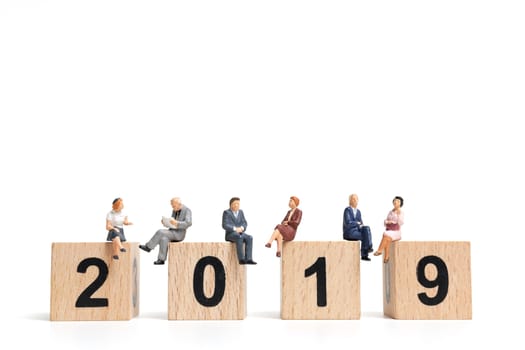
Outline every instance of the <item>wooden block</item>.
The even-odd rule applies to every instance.
[[[168,266],[168,320],[240,320],[246,318],[246,266],[239,264],[234,243],[227,242],[207,243],[180,242],[178,243],[170,243],[169,249]]]
[[[360,319],[360,242],[355,241],[319,242],[307,242],[293,241],[284,243],[281,260],[281,319]]]
[[[395,319],[472,319],[471,273],[470,252],[470,242],[419,242],[397,241],[392,243],[389,262],[383,266],[383,304],[384,314]]]
[[[139,269],[140,265],[138,243],[122,243],[128,252],[120,253],[120,260],[112,260],[112,242],[104,243],[52,243],[51,292],[50,320],[55,321],[102,320],[129,320],[139,314]]]

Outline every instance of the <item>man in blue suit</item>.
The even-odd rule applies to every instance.
[[[238,259],[240,264],[257,264],[252,258],[252,251],[253,241],[252,236],[246,233],[247,223],[243,211],[239,209],[240,207],[240,198],[236,197],[230,198],[230,209],[224,210],[222,218],[222,226],[225,231],[225,241],[235,242],[236,246]]]
[[[355,193],[349,196],[349,206],[344,210],[343,227],[343,239],[351,241],[361,241],[361,260],[370,261],[368,254],[373,251],[371,232],[369,227],[364,225],[361,217],[361,213],[359,209],[357,209],[358,197]]]

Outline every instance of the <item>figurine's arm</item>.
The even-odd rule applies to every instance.
[[[402,210],[398,216],[398,218],[397,222],[400,226],[404,224],[404,213]]]
[[[222,220],[222,226],[225,231],[230,232],[234,231],[233,219],[232,221],[228,214],[228,211],[224,211],[223,213]]]
[[[354,220],[352,220],[351,215],[350,213],[352,209],[350,208],[346,208],[344,212],[344,221],[347,226],[351,228],[359,227],[358,226],[358,222]]]
[[[176,221],[178,230],[179,229],[185,229],[189,228],[192,224],[192,213],[190,209],[188,208],[186,208],[186,213],[182,221]]]
[[[110,220],[106,219],[106,229],[109,231],[114,229],[118,231],[120,230],[118,228],[113,226]]]
[[[296,210],[290,219],[289,223],[287,224],[297,229],[297,227],[300,223],[302,218],[302,211],[298,209],[296,209]]]

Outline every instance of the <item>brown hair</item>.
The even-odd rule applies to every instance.
[[[122,199],[121,198],[117,198],[113,200],[112,204],[112,208],[113,210],[117,210],[121,203],[122,203]]]
[[[292,199],[294,202],[296,206],[298,206],[300,202],[299,198],[295,196],[291,196],[290,199]]]
[[[240,201],[240,198],[238,197],[232,197],[229,202],[230,207],[234,201]]]

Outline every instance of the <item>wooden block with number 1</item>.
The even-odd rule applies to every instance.
[[[139,260],[138,243],[123,243],[123,247],[128,251],[120,254],[120,260],[113,260],[111,242],[105,243],[53,243],[52,248],[50,321],[128,320],[138,315],[139,311]]]
[[[281,319],[360,319],[360,242],[342,241],[333,242],[327,241],[307,242],[301,241],[284,242],[281,260]]]

